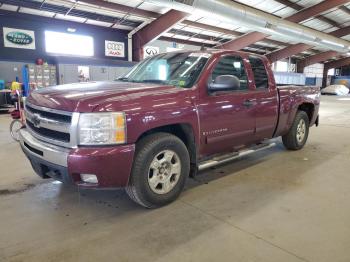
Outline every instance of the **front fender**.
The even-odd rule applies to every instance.
[[[171,101],[154,104],[146,110],[133,112],[126,112],[127,126],[127,137],[128,143],[134,143],[140,138],[142,134],[153,129],[171,125],[182,124],[188,125],[192,128],[194,135],[196,144],[199,143],[199,134],[198,113],[195,104],[189,98],[181,101]]]

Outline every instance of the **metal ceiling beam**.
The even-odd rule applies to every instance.
[[[267,54],[267,58],[269,59],[271,63],[273,63],[277,61],[291,56],[305,51],[313,47],[311,46],[306,44],[300,43],[298,44],[292,45],[286,48],[281,49],[273,52],[269,54]]]
[[[339,7],[340,11],[341,10],[349,15],[350,15],[350,9],[344,6]]]
[[[185,44],[194,46],[198,46],[208,48],[212,48],[215,46],[211,44],[198,42],[189,40],[181,39],[176,39],[171,37],[167,37],[161,36],[159,39],[159,40],[171,42],[175,42],[181,44]],[[263,54],[264,52],[263,50],[255,51],[249,50],[249,47],[247,47],[246,51],[248,51],[252,53]]]
[[[156,13],[157,12],[148,11],[115,3],[101,0],[79,0],[79,2],[91,4],[111,9],[122,12],[140,16],[152,18],[152,19],[160,17],[160,14]],[[211,30],[215,32],[221,32],[226,34],[230,34],[236,36],[240,36],[243,34],[236,31],[224,29],[223,28],[207,25],[201,23],[189,21],[190,20],[186,20],[182,22],[188,25],[197,27],[206,30]],[[280,0],[276,1],[291,7],[297,10],[302,10],[303,7],[295,3],[293,3],[287,0]],[[288,44],[278,41],[266,39],[264,42],[276,45],[284,46],[288,46]],[[319,19],[323,20],[333,26],[339,26],[338,24],[331,20],[327,18],[320,16]],[[224,31],[230,31],[228,32],[222,32]],[[259,39],[261,38],[256,38]]]
[[[323,82],[322,86],[325,87],[327,82],[328,71],[331,69],[338,68],[344,66],[350,65],[350,57],[346,57],[348,58],[343,58],[335,61],[329,62],[324,64],[323,78]]]
[[[131,14],[137,16],[155,18],[157,18],[161,16],[161,14],[154,12],[136,8],[112,2],[108,2],[103,0],[79,0],[78,3],[85,3],[102,7],[115,10],[115,11],[119,11],[123,13]]]
[[[288,0],[274,0],[277,2],[287,6],[294,9],[298,11],[300,11],[304,9],[304,7],[296,3],[292,2],[291,2]],[[334,27],[336,27],[340,28],[341,26],[340,24],[333,20],[326,17],[322,15],[319,15],[314,17]],[[340,8],[342,8],[341,6]]]
[[[274,0],[277,2],[281,4],[286,5],[286,6],[294,9],[298,11],[302,10],[303,8],[302,6],[296,3],[292,2],[291,2],[288,0]]]
[[[323,52],[306,58],[302,60],[297,63],[297,69],[298,73],[302,73],[304,72],[304,68],[313,64],[315,64],[330,59],[339,55],[339,53],[335,51],[326,51],[328,52]]]
[[[284,19],[285,20],[296,23],[302,22],[308,18],[312,17],[335,7],[341,5],[345,3],[350,2],[349,0],[334,0],[330,1],[325,1],[308,8],[303,9],[299,12]],[[258,41],[260,41],[269,36],[269,35],[263,33],[257,32],[253,32],[244,35],[231,41],[226,43],[219,46],[217,46],[224,49],[237,50],[242,49],[242,48],[250,45]],[[300,50],[304,51],[312,47],[312,46],[303,45],[300,45],[299,48],[291,47],[291,50]],[[280,54],[284,54],[284,52],[280,52]],[[301,46],[305,49],[300,49]]]
[[[272,63],[285,58],[289,57],[307,50],[313,47],[314,46],[303,44],[295,44],[297,45],[292,45],[288,47],[278,50],[267,55],[267,56],[270,60]],[[328,33],[333,36],[340,37],[350,34],[350,26],[347,27],[343,28],[342,28],[335,31]],[[308,64],[303,62],[299,64],[298,65],[298,70],[299,72],[303,72],[304,66],[305,68],[304,64]],[[315,63],[317,63],[323,61],[327,60],[326,59],[324,60],[320,60]],[[314,61],[313,59],[309,61]],[[308,58],[312,58],[312,55],[311,57]],[[322,58],[322,56],[319,57]]]
[[[241,33],[236,31],[218,27],[210,25],[197,22],[188,20],[185,20],[181,23],[187,26],[199,28],[205,30],[231,35],[235,36],[239,36],[244,35]]]
[[[192,38],[196,38],[204,40],[202,41],[207,40],[217,42],[217,43],[215,44],[211,44],[211,46],[215,46],[218,42],[219,43],[224,43],[231,40],[230,38],[222,37],[214,37],[199,33],[194,34],[193,32],[186,31],[182,29],[172,29],[167,32],[170,34],[182,36],[189,38],[187,40],[193,41],[190,39]],[[267,52],[271,52],[275,50],[275,48],[267,46],[259,45],[257,42],[257,44],[249,46],[249,47],[257,49],[261,49],[263,53]],[[172,38],[173,42],[177,42],[177,38]]]
[[[314,17],[334,27],[340,28],[341,26],[341,25],[334,21],[324,16],[320,15],[318,16],[316,16]]]
[[[127,13],[138,16],[147,17],[154,19],[158,18],[162,15],[155,12],[148,11],[119,4],[111,2],[107,2],[102,0],[79,0],[79,2],[84,3],[95,5],[121,12]],[[189,26],[196,27],[205,30],[236,36],[240,36],[244,35],[243,33],[215,26],[213,26],[201,23],[188,20],[185,20],[181,23]],[[264,42],[275,45],[282,46],[288,46],[288,44],[280,41],[271,40],[269,39],[265,39]]]
[[[102,0],[79,0],[79,2],[97,5],[110,9],[111,9],[125,13],[128,13],[134,15],[139,15],[144,17],[157,18],[162,15],[155,12],[147,11],[140,9],[134,8],[127,6],[111,2],[107,2]],[[236,31],[210,25],[188,20],[185,20],[181,22],[188,26],[196,27],[205,30],[236,36],[242,36],[243,33]],[[281,46],[288,46],[288,44],[280,41],[266,39],[265,42]]]
[[[300,72],[301,74],[304,70],[304,68],[313,64],[319,63],[327,60],[338,55],[339,55],[339,53],[332,51],[328,51],[322,53],[307,57],[306,59],[299,61],[297,66],[299,74]],[[350,26],[347,27],[343,28],[342,28],[330,33],[331,34],[334,36],[341,37],[345,36],[350,34]]]
[[[245,34],[237,31],[236,31],[218,27],[193,21],[185,20],[181,22],[183,23],[182,24],[192,27],[194,27],[205,30],[220,33],[235,36],[241,36]],[[289,44],[284,42],[268,39],[264,39],[264,42],[267,43],[280,46],[288,46]]]
[[[214,46],[212,44],[202,43],[194,41],[183,39],[177,39],[170,37],[161,36],[160,38],[159,36],[159,40],[170,42],[175,42],[181,44],[191,45],[196,46],[201,46],[210,48]]]
[[[190,14],[174,10],[169,11],[140,30],[133,36],[133,61],[140,61],[143,57],[143,46],[154,40],[158,38],[165,32],[172,28],[172,27],[186,18]]]
[[[349,2],[349,0],[333,0],[331,1],[324,1],[320,3],[304,9],[293,15],[288,17],[287,20],[293,22],[298,23],[310,18],[318,15],[333,8],[343,5]]]
[[[248,33],[242,36],[232,40],[220,45],[216,46],[217,48],[228,49],[235,51],[236,51],[260,41],[269,36],[265,34],[260,32],[251,32],[253,33]]]
[[[128,14],[145,17],[151,18],[151,19],[160,17],[162,15],[155,12],[145,10],[134,7],[126,6],[122,4],[112,3],[114,2],[109,2],[101,0],[79,0],[78,2],[99,6],[117,11]],[[200,23],[199,23],[186,20],[182,22],[184,23],[188,23],[188,25],[192,24],[192,25],[205,30],[211,30],[215,32],[219,32],[226,33],[233,35],[237,35],[238,36],[243,34],[241,33],[236,31],[224,29],[219,27],[212,26]],[[287,46],[288,46],[288,44],[283,42],[273,40],[265,39],[264,42],[276,45]],[[290,1],[284,0],[278,0],[278,2],[288,2]],[[227,31],[226,30],[230,32],[224,32],[222,31]],[[197,25],[193,25],[193,23],[195,24]],[[210,29],[207,28],[210,27]]]
[[[323,64],[325,65],[325,68],[330,69],[337,68],[345,66],[350,65],[350,57],[345,57],[347,58],[344,58],[334,61]]]
[[[337,30],[330,33],[331,34],[334,36],[338,37],[342,37],[350,34],[350,26],[348,26]]]
[[[45,2],[46,3],[27,0],[0,0],[1,3],[13,5],[20,7],[38,10],[43,11],[47,11],[55,14],[54,19],[57,13],[58,14],[66,15],[69,11],[69,15],[72,16],[86,19],[87,18],[93,20],[110,23],[112,24],[116,22],[116,17],[111,16],[102,14],[98,14],[94,12],[90,12],[82,10],[72,9],[68,7],[49,3]],[[133,21],[128,19],[124,19],[121,24],[126,26],[135,27],[139,25],[139,21]]]

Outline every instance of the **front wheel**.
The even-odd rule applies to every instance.
[[[298,111],[291,127],[289,131],[286,135],[282,136],[282,140],[285,147],[290,150],[298,150],[304,147],[305,144],[307,140],[309,132],[309,119],[307,114],[303,111]]]
[[[190,170],[190,162],[188,150],[183,142],[177,137],[171,134],[163,133],[158,133],[147,136],[136,144],[136,152],[129,184],[126,188],[126,192],[132,200],[141,205],[148,208],[153,208],[165,205],[173,201],[179,196],[183,189]]]
[[[19,140],[19,131],[23,126],[23,125],[21,121],[17,119],[16,119],[12,121],[10,125],[10,132],[11,136],[14,140],[18,142]]]

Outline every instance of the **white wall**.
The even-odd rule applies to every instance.
[[[304,73],[306,76],[307,77],[311,77],[322,78],[323,76],[324,65],[319,63],[318,64],[314,64],[304,68]]]
[[[296,73],[296,65],[295,63],[291,63],[291,60],[287,58],[286,59],[282,59],[273,63],[272,64],[272,70],[275,72],[285,72]]]
[[[114,80],[129,71],[132,67],[122,67],[100,66],[92,66],[87,65],[88,68],[89,66],[90,81],[105,81],[110,80],[110,81]],[[78,65],[66,64],[59,64],[58,66],[59,84],[64,84],[75,83],[79,81],[78,72]]]

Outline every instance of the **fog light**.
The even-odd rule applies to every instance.
[[[81,180],[84,182],[93,184],[97,184],[98,183],[98,179],[97,179],[96,175],[90,174],[81,174],[80,177],[81,175]]]

